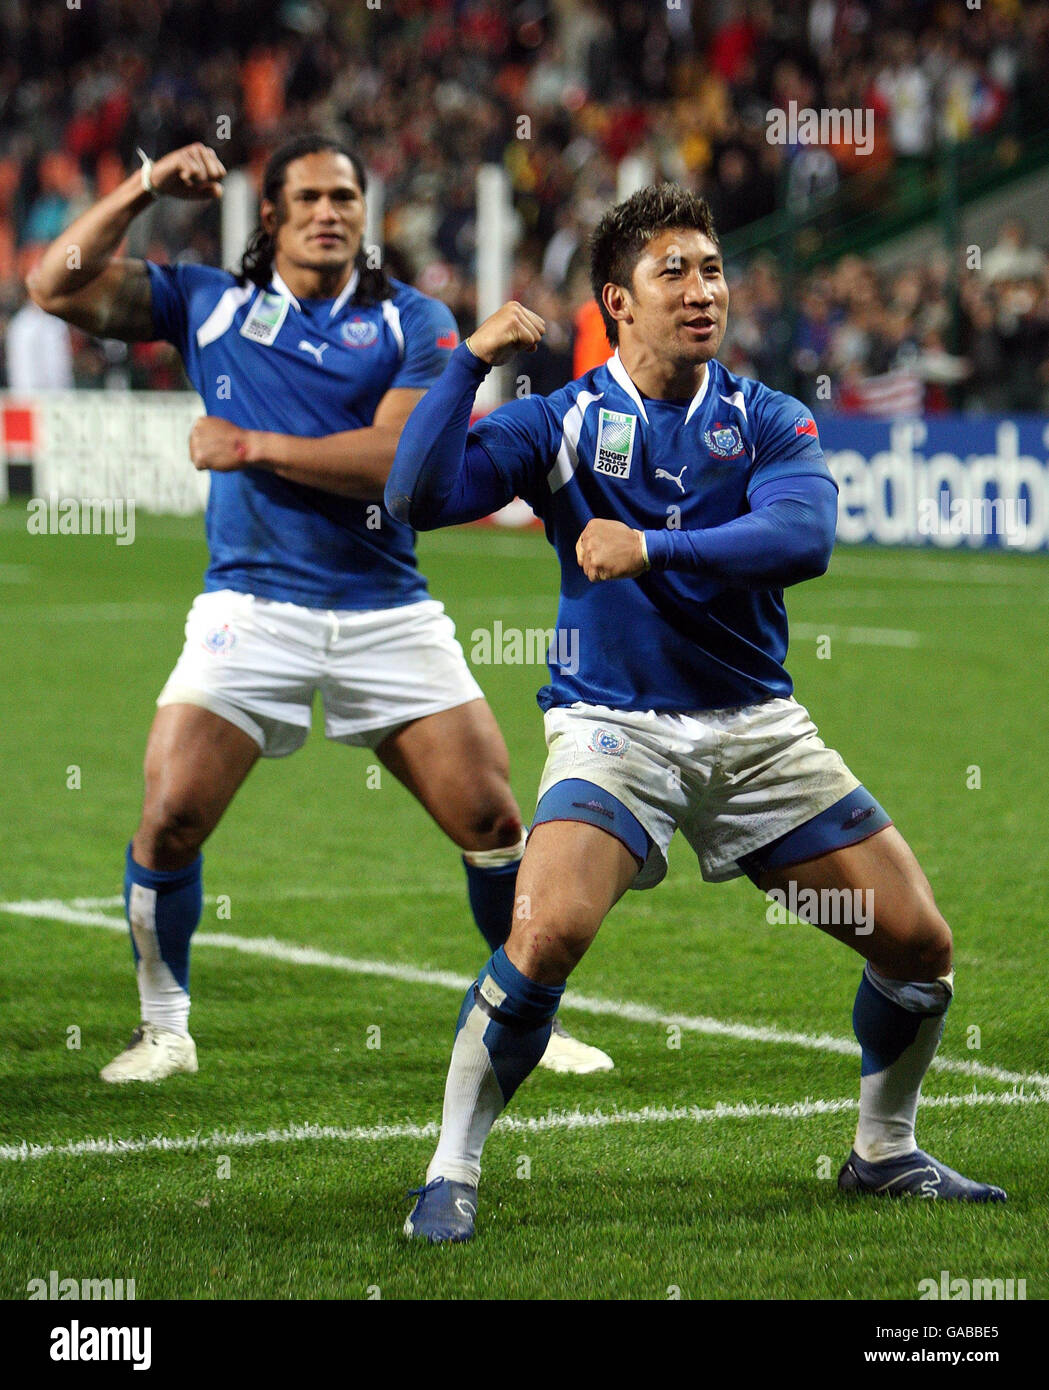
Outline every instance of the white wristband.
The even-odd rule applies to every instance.
[[[640,537],[641,549],[645,570],[647,571],[651,569],[651,564],[649,559],[647,543],[646,537],[644,531],[638,531]]]
[[[154,162],[141,148],[137,148],[136,152],[142,163],[140,174],[143,191],[148,192],[154,201],[160,196],[152,181],[152,170],[154,166]]]

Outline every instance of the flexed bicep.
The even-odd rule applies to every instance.
[[[152,290],[146,262],[135,259],[114,259],[83,288],[64,294],[45,295],[32,275],[28,282],[29,293],[41,308],[93,336],[128,341],[149,341],[158,337],[153,315]],[[70,245],[70,254],[75,253],[75,246]]]

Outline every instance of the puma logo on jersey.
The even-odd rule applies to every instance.
[[[304,339],[301,339],[298,345],[298,349],[309,352],[315,359],[318,366],[322,366],[322,357],[323,353],[329,345],[328,343],[322,343],[316,346]]]
[[[661,478],[674,481],[680,489],[683,495],[686,489],[682,480],[684,472],[687,471],[688,465],[684,465],[678,475],[674,475],[666,470],[659,468],[655,470],[655,479]]]

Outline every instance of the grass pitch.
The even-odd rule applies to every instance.
[[[851,1144],[859,1061],[847,1047],[860,959],[804,925],[769,926],[763,898],[745,881],[706,887],[686,843],[675,841],[668,880],[652,893],[627,895],[571,981],[562,1016],[572,1029],[614,1055],[616,1071],[581,1079],[534,1073],[487,1146],[474,1245],[436,1251],[408,1245],[400,1228],[431,1151],[461,987],[487,955],[469,917],[457,852],[386,772],[376,788],[371,755],[327,744],[318,726],[301,754],[257,767],[205,851],[206,905],[191,969],[200,1073],[152,1087],[106,1088],[96,1073],[125,1042],[138,1015],[128,941],[119,926],[124,847],[137,822],[145,735],[206,561],[200,520],[138,517],[137,539],[27,536],[24,505],[0,509],[0,758],[4,771],[0,1033],[0,1298],[24,1299],[31,1278],[135,1278],[137,1299],[512,1298],[917,1299],[922,1278],[1024,1278],[1029,1300],[1049,1295],[1044,981],[1047,973],[1043,736],[1049,558],[1042,556],[839,550],[828,576],[788,593],[794,635],[788,666],[823,735],[886,806],[922,861],[956,937],[957,989],[938,1068],[928,1077],[918,1139],[949,1164],[1008,1188],[1005,1208],[842,1200],[833,1179]],[[420,560],[469,653],[475,628],[554,624],[557,566],[541,535],[471,529],[420,538]],[[545,754],[535,695],[543,668],[493,665],[476,669],[510,743],[515,789],[527,815]]]

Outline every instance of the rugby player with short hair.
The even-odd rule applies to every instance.
[[[729,295],[715,231],[706,202],[672,185],[645,188],[605,214],[591,241],[592,284],[615,352],[610,361],[551,395],[515,400],[468,427],[473,393],[491,366],[540,341],[544,321],[517,303],[506,304],[455,351],[444,376],[413,413],[403,432],[385,495],[392,514],[418,528],[455,524],[492,511],[517,494],[533,505],[561,562],[559,628],[579,631],[572,669],[553,662],[538,701],[545,712],[548,758],[517,884],[519,900],[531,903],[463,1001],[449,1070],[440,1140],[405,1231],[433,1243],[468,1240],[473,1234],[482,1146],[494,1120],[541,1055],[568,976],[625,890],[658,884],[675,827],[690,841],[708,882],[748,875],[759,888],[822,904],[815,924],[866,958],[852,1018],[862,1052],[860,1116],[852,1152],[838,1175],[847,1191],[1001,1202],[1002,1189],[965,1178],[916,1148],[914,1125],[921,1082],[936,1050],[953,990],[952,937],[916,859],[879,804],[820,739],[783,666],[788,636],[782,589],[826,572],[835,537],[836,493],[810,413],[799,401],[727,371],[715,358],[726,329]],[[873,923],[823,909],[851,894],[873,892]]]
[[[324,135],[302,135],[276,150],[265,169],[259,224],[237,274],[194,264],[159,265],[115,254],[132,220],[156,198],[216,199],[226,172],[214,149],[195,143],[150,162],[74,222],[49,248],[27,282],[36,304],[91,334],[130,341],[165,339],[176,346],[208,413],[194,425],[189,448],[195,466],[212,471],[206,521],[210,558],[204,589],[189,613],[183,651],[161,695],[145,753],[145,807],[126,856],[125,895],[141,1002],[141,1019],[129,1046],[100,1073],[106,1082],[152,1081],[197,1069],[196,1047],[188,1031],[190,939],[202,913],[202,846],[259,758],[293,753],[308,737],[314,694],[321,692],[328,738],[372,750],[463,851],[471,909],[493,951],[507,936],[523,839],[520,815],[509,785],[506,744],[443,611],[416,567],[413,532],[382,507],[383,489],[404,420],[441,373],[459,338],[450,310],[370,264],[363,246],[366,182],[362,164],[350,150]],[[545,1064],[563,1072],[608,1069],[611,1059],[560,1031],[554,1035]]]

